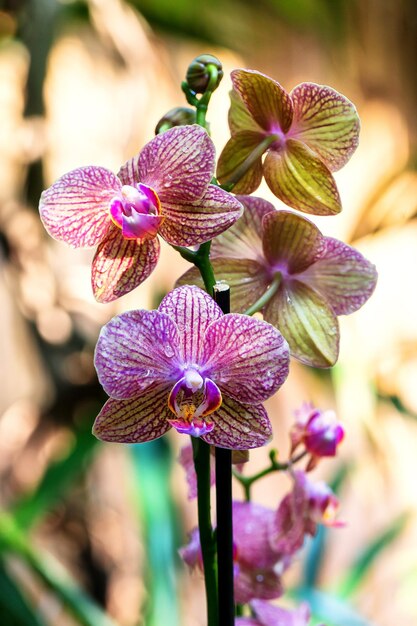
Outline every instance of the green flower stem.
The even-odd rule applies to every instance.
[[[209,241],[201,245],[197,251],[193,251],[185,247],[177,246],[172,247],[179,252],[184,259],[193,264],[198,268],[203,279],[206,291],[212,296],[213,288],[216,283],[213,269],[209,257],[211,242]]]
[[[200,542],[203,560],[204,577],[206,594],[207,608],[207,626],[218,626],[218,620],[217,571],[216,562],[216,544],[211,522],[210,487],[210,446],[199,438],[191,437],[195,469],[197,477],[198,507],[198,522],[200,537]]]
[[[270,466],[259,472],[251,476],[247,477],[233,470],[233,475],[243,487],[246,501],[251,501],[251,488],[254,483],[265,476],[277,471],[285,471],[291,468],[296,463],[302,459],[307,454],[306,450],[293,457],[288,461],[284,463],[281,463],[276,460],[277,451],[272,449],[269,455],[270,461]]]
[[[274,277],[272,282],[270,286],[266,292],[250,307],[243,313],[247,315],[252,315],[257,312],[261,311],[264,307],[272,298],[277,292],[281,283],[281,279],[282,277],[280,272],[277,272]]]
[[[200,125],[204,128],[207,128],[206,123],[206,116],[208,105],[212,95],[213,91],[216,89],[218,81],[218,68],[213,64],[209,64],[205,67],[210,77],[206,90],[199,100],[196,106],[196,123]]]
[[[265,137],[262,142],[258,144],[258,145],[235,170],[231,176],[222,183],[221,188],[227,191],[231,191],[233,188],[272,144],[278,139],[278,135],[273,134]]]
[[[57,562],[51,557],[41,556],[32,546],[30,540],[18,526],[11,515],[4,512],[0,513],[0,552],[17,556],[28,566],[59,599],[81,626],[115,626],[114,622],[81,590]]]

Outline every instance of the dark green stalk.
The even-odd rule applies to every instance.
[[[234,578],[233,545],[232,493],[232,450],[216,447],[215,452],[216,474],[216,499],[217,521],[216,533],[217,541],[218,587],[219,619],[219,626],[234,626],[235,607],[234,602]],[[223,283],[219,283],[214,287],[213,294],[214,299],[225,314],[230,313],[230,287]]]
[[[211,522],[210,491],[210,446],[199,438],[191,437],[195,469],[197,477],[198,507],[198,522],[203,563],[207,608],[207,626],[218,626],[218,607],[217,584],[216,557],[216,545]]]
[[[251,476],[245,476],[237,472],[233,472],[234,477],[240,482],[244,490],[246,502],[251,500],[251,488],[254,483],[260,479],[276,471],[285,471],[291,468],[296,463],[302,459],[308,453],[305,450],[285,463],[279,463],[276,459],[277,450],[272,450],[269,455],[270,459],[270,466],[259,472]]]
[[[257,312],[261,311],[264,307],[272,298],[277,292],[281,283],[281,273],[277,272],[274,277],[272,282],[270,286],[266,292],[250,307],[243,313],[247,315],[252,315]]]

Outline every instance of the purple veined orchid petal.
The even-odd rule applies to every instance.
[[[244,617],[237,617],[235,622],[236,626],[262,626],[262,625],[259,621],[252,618]]]
[[[364,258],[362,254],[352,247],[331,237],[324,238],[325,248],[319,259],[307,269],[299,278],[326,297],[331,305],[336,315],[353,313],[357,310],[367,301],[374,291],[377,280],[377,274],[375,266]]]
[[[275,393],[281,386],[287,377],[289,369],[289,352],[287,343],[278,330],[264,321],[237,314],[229,314],[212,323],[207,330],[205,335],[202,361],[204,365],[204,372],[215,381],[222,391],[222,393],[246,404],[256,404],[264,401]]]
[[[289,280],[284,282],[276,293],[263,310],[264,318],[279,329],[289,344],[291,355],[307,365],[324,368],[332,366],[337,360],[339,349],[339,328],[337,319],[330,305],[326,299],[307,285],[297,280]]]
[[[96,300],[103,303],[112,301],[126,294],[142,283],[153,271],[158,261],[160,250],[160,245],[157,238],[143,241],[125,239],[120,228],[111,223],[108,233],[96,251],[92,264],[92,287]]]
[[[261,266],[258,262],[244,259],[215,258],[211,260],[212,267],[217,280],[224,280],[230,287],[230,306],[232,312],[243,313],[267,291],[270,281],[269,274],[265,267]],[[198,268],[193,267],[177,280],[176,286],[194,284],[201,288],[205,287]]]
[[[117,177],[110,171],[102,167],[90,166],[76,169],[63,175],[50,187],[42,193],[39,206],[41,219],[48,233],[54,238],[63,241],[73,247],[92,247],[98,244],[104,238],[111,223],[109,212],[111,201],[120,194],[122,185]]]
[[[250,113],[237,91],[231,90],[229,93],[231,104],[228,115],[228,121],[231,134],[234,135],[241,131],[245,131],[248,130],[256,132],[263,132],[263,129],[259,126]]]
[[[208,443],[222,448],[240,450],[247,450],[265,445],[272,438],[272,428],[268,417],[266,411],[262,405],[244,405],[228,397],[223,396],[223,402],[220,408],[213,414],[212,418],[215,426],[211,432],[201,438]]]
[[[138,397],[125,400],[118,400],[110,398],[103,407],[96,419],[93,428],[93,434],[102,441],[125,443],[141,443],[153,440],[162,436],[172,427],[167,420],[171,413],[168,408],[167,403],[168,388],[166,384],[154,384],[149,387]]]
[[[275,271],[281,271],[284,276],[301,272],[310,266],[322,253],[326,247],[324,239],[316,225],[305,218],[288,211],[276,211],[266,215],[263,221],[263,247],[264,255],[271,269]]]
[[[258,188],[262,179],[262,154],[269,148],[267,147],[262,151],[261,146],[265,139],[265,134],[248,130],[244,130],[231,137],[226,144],[221,153],[218,160],[216,174],[218,181],[222,184],[228,184],[231,178],[235,183],[233,189],[233,193],[244,194],[250,194]],[[247,159],[253,158],[249,166]],[[244,167],[245,172],[239,171]]]
[[[273,605],[260,599],[255,599],[250,602],[251,607],[254,611],[260,624],[263,626],[308,626],[310,619],[310,609],[306,603],[301,604],[300,606],[293,610],[287,609]]]
[[[341,202],[335,181],[330,171],[316,154],[300,141],[292,139],[288,139],[285,144],[285,148],[278,151],[270,149],[267,154],[263,166],[263,171],[265,179],[272,192],[284,203],[300,211],[316,215],[334,215],[341,211]]]
[[[95,365],[100,383],[108,394],[113,398],[122,399],[132,398],[144,392],[150,385],[163,382],[171,387],[175,381],[174,375],[181,371],[178,355],[180,342],[178,330],[174,322],[166,315],[157,311],[149,311],[139,310],[127,312],[115,317],[103,327],[100,333],[95,352]],[[168,393],[165,400],[167,402]]]
[[[210,324],[217,319],[223,316],[221,309],[207,293],[197,287],[186,285],[176,289],[165,296],[159,307],[159,312],[166,314],[174,321],[177,326],[180,333],[181,357],[184,363],[190,365],[201,363],[201,356],[203,348],[203,340],[205,331]]]
[[[287,93],[278,82],[255,70],[238,69],[231,72],[231,77],[234,89],[236,90],[255,121],[265,130],[275,132],[279,129],[284,133],[288,131],[291,125],[293,116],[293,108],[291,99]]]
[[[244,208],[243,214],[232,227],[214,239],[211,246],[210,255],[212,258],[219,257],[224,257],[240,259],[249,259],[263,263],[262,235],[263,231],[262,221],[264,216],[268,213],[277,211],[270,202],[258,197],[242,195],[238,195],[237,198],[242,204]]]
[[[291,136],[302,141],[318,154],[331,171],[337,171],[346,164],[357,147],[359,139],[360,121],[355,106],[344,96],[328,86],[318,85],[314,83],[302,83],[294,88],[290,94],[294,107],[294,119],[291,131]]]
[[[161,236],[171,245],[188,246],[196,245],[209,240],[226,230],[242,215],[243,209],[239,201],[232,195],[213,185],[209,185],[207,191],[201,199],[189,204],[171,204],[165,201],[163,208],[165,220],[160,229]]]
[[[191,202],[197,200],[203,196],[212,178],[215,167],[215,151],[214,144],[205,130],[199,125],[175,127],[153,138],[142,150],[137,156],[129,160],[119,171],[119,177],[125,185],[135,185],[139,183],[143,183],[155,190],[160,199],[162,206],[165,201],[175,203]]]

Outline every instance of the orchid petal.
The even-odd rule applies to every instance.
[[[166,385],[151,385],[140,397],[124,400],[109,399],[101,410],[95,421],[93,428],[93,434],[98,438],[104,441],[126,443],[140,443],[153,440],[162,436],[171,428],[167,418],[171,415],[167,405],[168,389]]]
[[[109,212],[111,200],[120,193],[122,185],[117,177],[105,168],[91,166],[76,169],[64,175],[50,187],[42,193],[39,206],[41,219],[48,233],[53,237],[68,244],[73,247],[91,247],[97,245],[104,237],[111,223]]]
[[[284,382],[288,375],[289,367],[289,353],[287,343],[279,332],[271,325],[263,321],[237,314],[229,314],[212,323],[207,330],[205,335],[203,355],[204,370],[220,388],[222,395],[226,395],[247,404],[253,404],[264,401],[276,392]]]
[[[283,595],[284,591],[280,576],[271,569],[265,570],[248,568],[241,564],[235,580],[235,601],[240,604],[245,604],[256,598],[261,598],[265,600],[271,600],[279,597]],[[255,622],[255,624],[261,624],[261,622]],[[251,533],[254,534],[253,528]]]
[[[288,131],[291,125],[293,114],[293,110],[291,98],[278,82],[263,74],[254,70],[237,69],[231,73],[231,77],[234,89],[238,92],[244,103],[254,119],[264,130],[270,131],[273,127],[278,125],[284,133]]]
[[[189,204],[171,204],[164,202],[162,209],[165,219],[159,231],[162,237],[171,245],[190,246],[199,244],[209,240],[226,230],[242,215],[243,209],[239,201],[230,194],[213,185],[209,185],[208,189],[201,199]]]
[[[230,307],[232,312],[243,313],[259,299],[266,291],[269,285],[269,277],[264,268],[258,262],[244,259],[215,258],[211,260],[212,267],[217,280],[225,281],[230,286]],[[176,285],[194,284],[200,287],[204,286],[199,270],[193,267],[184,274],[177,280]]]
[[[262,505],[251,502],[233,501],[233,532],[238,544],[238,560],[243,562],[249,567],[255,569],[259,568],[261,569],[272,568],[276,563],[278,559],[277,553],[270,547],[270,526],[274,523],[275,515],[275,511]],[[254,528],[256,528],[256,533],[254,533]]]
[[[264,318],[278,328],[288,342],[290,349],[290,354],[305,364],[317,367],[330,367],[336,362],[339,349],[339,329],[337,319],[331,307],[325,298],[305,284],[296,280],[288,280],[282,284],[278,292],[266,306],[263,312]]]
[[[211,416],[215,424],[214,429],[209,433],[203,436],[202,439],[211,445],[234,450],[247,450],[265,445],[272,438],[272,428],[265,409],[261,404],[257,405],[244,405],[236,401],[229,397],[224,397],[221,407]]]
[[[262,624],[257,620],[251,618],[243,617],[237,617],[235,622],[236,626],[262,626]]]
[[[180,333],[180,340],[182,359],[184,363],[200,363],[205,331],[210,324],[224,315],[221,309],[207,293],[198,287],[185,285],[187,286],[182,286],[167,294],[162,301],[159,307],[159,312],[168,315],[176,324]]]
[[[256,615],[259,619],[263,626],[277,626],[278,624],[281,626],[308,626],[310,618],[310,611],[309,607],[305,602],[293,610],[285,609],[271,604],[260,599],[254,599],[250,604]]]
[[[229,139],[222,151],[218,161],[216,174],[217,178],[221,184],[229,184],[230,180],[234,182],[233,189],[234,193],[240,193],[249,194],[256,190],[260,185],[262,178],[262,151],[254,157],[254,155],[265,139],[265,135],[261,133],[252,131],[241,131]],[[263,152],[268,150],[267,144]],[[252,162],[248,162],[252,156]]]
[[[317,215],[332,215],[341,212],[341,203],[336,184],[330,171],[327,167],[309,148],[299,141],[288,138],[282,151],[269,150],[263,165],[263,170],[266,182],[274,194],[287,205],[304,212]]]
[[[262,132],[261,126],[254,120],[237,91],[233,90],[229,92],[231,103],[228,115],[228,121],[231,134],[233,135],[239,132],[248,130],[258,132]]]
[[[346,164],[357,147],[359,139],[360,122],[355,106],[344,96],[328,86],[324,86],[313,83],[302,83],[293,89],[290,95],[294,106],[294,119],[291,131],[291,136],[302,141],[318,154],[331,171],[337,171]]]
[[[330,237],[324,238],[326,248],[320,259],[306,270],[299,278],[326,297],[331,305],[336,315],[352,313],[360,308],[369,298],[375,289],[377,278],[377,273],[374,265],[368,261],[357,250],[346,244]]]
[[[264,228],[263,245],[264,254],[270,266],[278,269],[282,267],[284,271],[292,274],[301,272],[311,265],[325,248],[325,239],[321,234],[318,228],[310,221],[296,214],[286,211],[275,211],[264,218],[263,224]]]
[[[113,318],[101,329],[95,352],[95,365],[100,382],[107,394],[114,398],[121,399],[131,398],[144,391],[153,383],[157,383],[165,380],[172,385],[175,381],[175,370],[179,345],[179,334],[175,323],[166,315],[157,311],[136,310],[127,312]]]
[[[271,212],[275,212],[274,206],[269,202],[261,198],[252,196],[240,195],[236,198],[242,203],[244,210],[242,217],[229,229],[214,239],[211,246],[210,254],[212,258],[221,256],[222,257],[241,259],[251,259],[263,263],[262,238],[263,231],[262,222],[264,215]]]
[[[159,257],[160,245],[157,238],[142,241],[125,239],[120,229],[112,225],[106,237],[99,246],[94,257],[92,265],[92,285],[95,298],[100,302],[110,302],[131,291],[139,285],[149,276],[156,266]]]
[[[215,151],[214,144],[205,130],[198,125],[175,127],[153,138],[142,150],[139,155],[129,160],[120,170],[119,176],[123,184],[134,185],[144,183],[154,189],[162,202],[191,202],[202,197],[213,175],[215,167]]]

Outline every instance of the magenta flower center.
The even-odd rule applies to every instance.
[[[140,183],[135,186],[125,185],[121,188],[121,194],[113,199],[110,205],[110,216],[115,225],[121,228],[123,237],[127,239],[138,239],[142,240],[153,239],[156,235],[164,218],[161,214],[161,205],[158,196],[152,188]]]
[[[286,140],[286,135],[281,129],[279,125],[272,125],[269,131],[269,135],[275,135],[276,138],[274,142],[270,145],[269,149],[275,151],[280,152],[285,148]]]
[[[168,421],[178,432],[191,435],[198,438],[214,429],[214,422],[205,418],[218,409],[222,402],[221,392],[215,383],[209,378],[203,378],[196,369],[190,368],[185,372],[183,377],[175,384],[170,393],[168,400],[168,406],[176,417]]]

